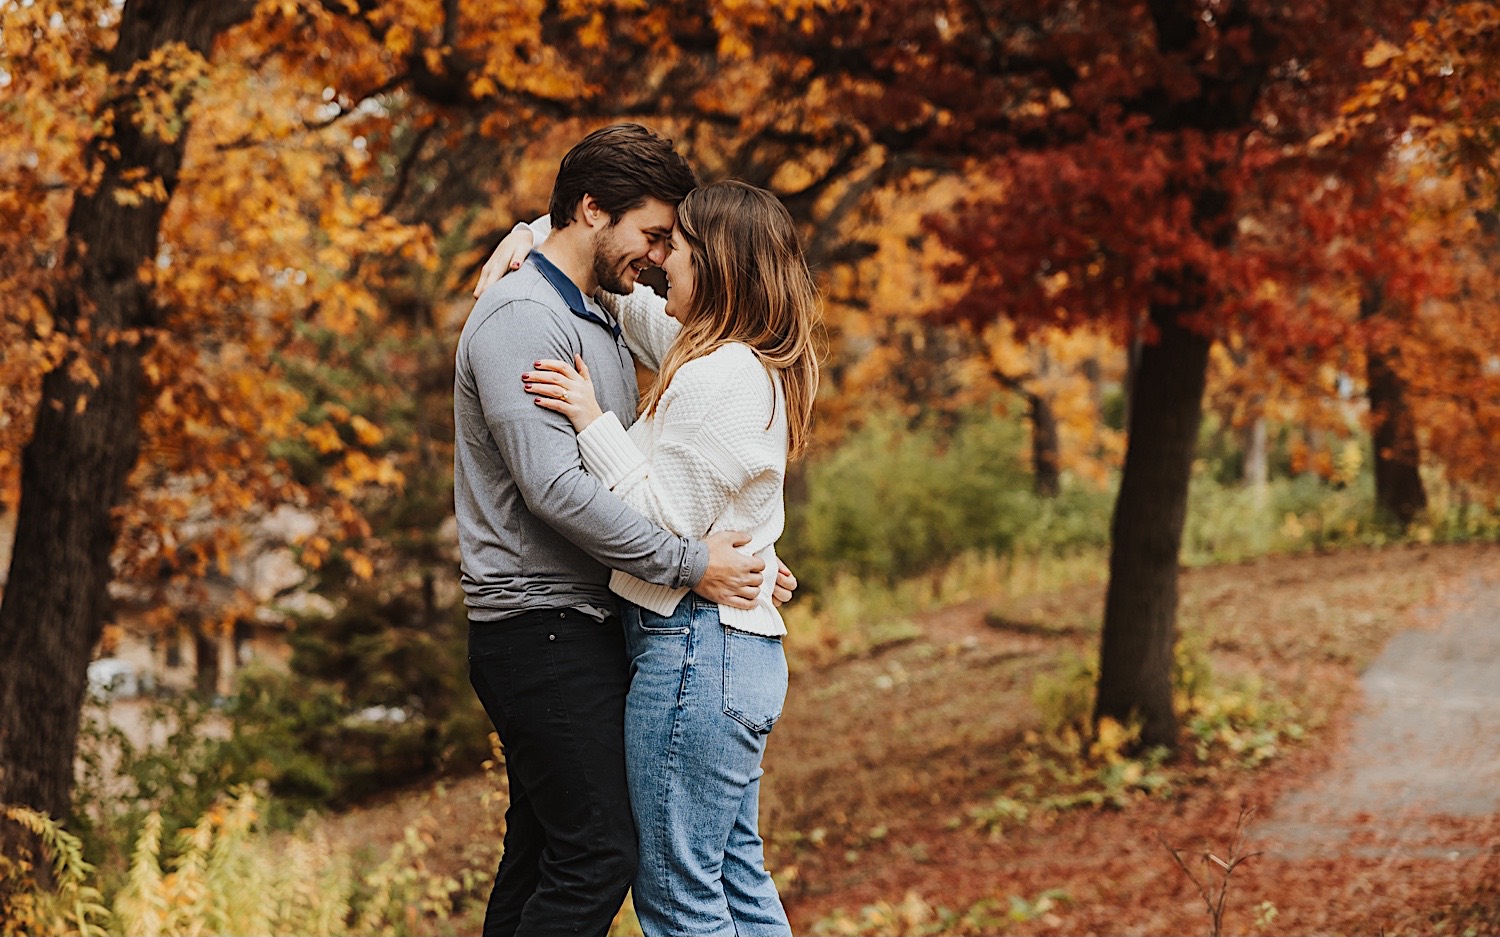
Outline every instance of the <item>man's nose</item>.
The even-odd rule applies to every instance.
[[[655,245],[648,252],[647,257],[653,266],[661,267],[664,262],[666,255],[666,249],[664,245]]]

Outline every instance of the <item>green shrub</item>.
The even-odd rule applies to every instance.
[[[1266,698],[1260,683],[1252,679],[1225,686],[1215,679],[1201,634],[1190,631],[1176,643],[1172,676],[1174,707],[1182,718],[1184,758],[1170,761],[1166,748],[1140,749],[1140,725],[1124,725],[1107,718],[1093,725],[1093,709],[1098,673],[1098,658],[1066,653],[1033,681],[1033,697],[1040,713],[1041,731],[1028,732],[1011,756],[1015,775],[991,800],[968,809],[968,823],[997,839],[1036,816],[1094,807],[1123,808],[1142,797],[1169,796],[1178,783],[1227,769],[1254,767],[1279,754],[1285,743],[1304,737],[1287,706]],[[964,824],[963,818],[953,818],[952,826]]]
[[[800,577],[805,595],[821,595],[854,581],[866,589],[919,578],[965,557],[1065,557],[1108,550],[1116,487],[1101,488],[1064,475],[1062,491],[1052,499],[1035,496],[1027,460],[1028,430],[1022,418],[977,408],[958,415],[950,425],[929,421],[912,425],[893,413],[878,413],[839,446],[812,459],[802,470],[801,496],[788,505],[788,525],[779,550]],[[1447,541],[1500,538],[1500,501],[1446,484],[1438,470],[1424,472],[1431,510],[1406,534],[1377,520],[1368,438],[1357,432],[1342,442],[1335,464],[1339,477],[1331,481],[1310,473],[1290,474],[1288,429],[1272,427],[1272,477],[1260,490],[1240,484],[1242,461],[1235,434],[1220,431],[1206,419],[1190,489],[1181,554],[1186,565],[1233,562],[1270,554],[1381,544],[1404,538]]]
[[[1181,634],[1174,648],[1172,679],[1174,706],[1182,721],[1185,751],[1190,751],[1199,765],[1253,766],[1278,754],[1280,742],[1300,739],[1304,733],[1287,704],[1269,698],[1259,680],[1253,677],[1229,682],[1220,681],[1213,671],[1203,631],[1189,630]],[[1062,742],[1048,746],[1060,752],[1088,749],[1094,760],[1119,763],[1115,755],[1131,749],[1139,727],[1102,727],[1096,732],[1091,723],[1099,670],[1098,655],[1083,656],[1068,653],[1034,679],[1032,696],[1041,716],[1042,730],[1039,741]]]
[[[317,755],[333,780],[329,800],[339,805],[380,789],[436,773],[455,761],[476,765],[487,755],[490,726],[467,680],[467,614],[461,602],[450,608],[433,607],[422,592],[385,595],[367,587],[350,595],[337,616],[301,626],[292,635],[293,654],[288,675],[264,675],[239,694],[233,712],[244,736],[259,735],[262,747],[294,756],[297,750]],[[272,787],[281,798],[296,792]]]
[[[893,582],[929,571],[968,553],[1007,555],[1020,551],[1067,552],[1107,542],[1109,494],[1069,485],[1056,500],[1036,497],[1024,461],[1027,434],[1020,419],[976,410],[961,415],[951,429],[928,423],[911,427],[893,414],[878,414],[839,447],[805,466],[805,498],[789,506],[787,531],[780,547],[809,593],[825,590],[840,576]]]
[[[168,830],[193,824],[225,789],[243,787],[269,794],[262,807],[270,826],[289,829],[308,810],[346,805],[372,793],[441,772],[453,763],[477,765],[488,755],[489,724],[466,679],[466,621],[461,607],[424,614],[407,600],[357,595],[330,621],[304,624],[294,635],[290,670],[252,664],[238,674],[234,694],[218,705],[194,695],[152,700],[140,717],[152,734],[140,744],[110,726],[100,706],[87,707],[78,750],[82,769],[68,823],[84,841],[86,854],[104,866],[118,865],[120,844],[136,838],[147,815],[159,814]]]

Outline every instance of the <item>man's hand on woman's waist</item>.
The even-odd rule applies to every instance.
[[[692,588],[703,597],[720,604],[747,610],[756,607],[764,579],[765,562],[758,557],[741,552],[736,548],[750,542],[750,536],[744,532],[726,531],[711,535],[703,540],[709,550],[709,565],[700,581]]]

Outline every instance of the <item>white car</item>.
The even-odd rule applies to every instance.
[[[91,695],[100,700],[130,699],[142,695],[143,681],[135,664],[120,658],[105,657],[91,662],[87,669],[88,688]]]

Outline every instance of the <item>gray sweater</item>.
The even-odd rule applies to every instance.
[[[636,414],[638,396],[633,361],[616,327],[599,317],[562,272],[535,251],[519,269],[487,289],[469,314],[456,354],[454,499],[462,559],[462,583],[471,620],[496,621],[535,609],[586,606],[609,609],[615,602],[608,589],[609,569],[618,569],[650,582],[675,588],[695,586],[708,567],[707,545],[663,531],[619,499],[582,467],[576,433],[564,415],[537,406],[523,388],[521,376],[543,358],[570,361],[579,353],[588,365],[601,407],[629,427]]]

